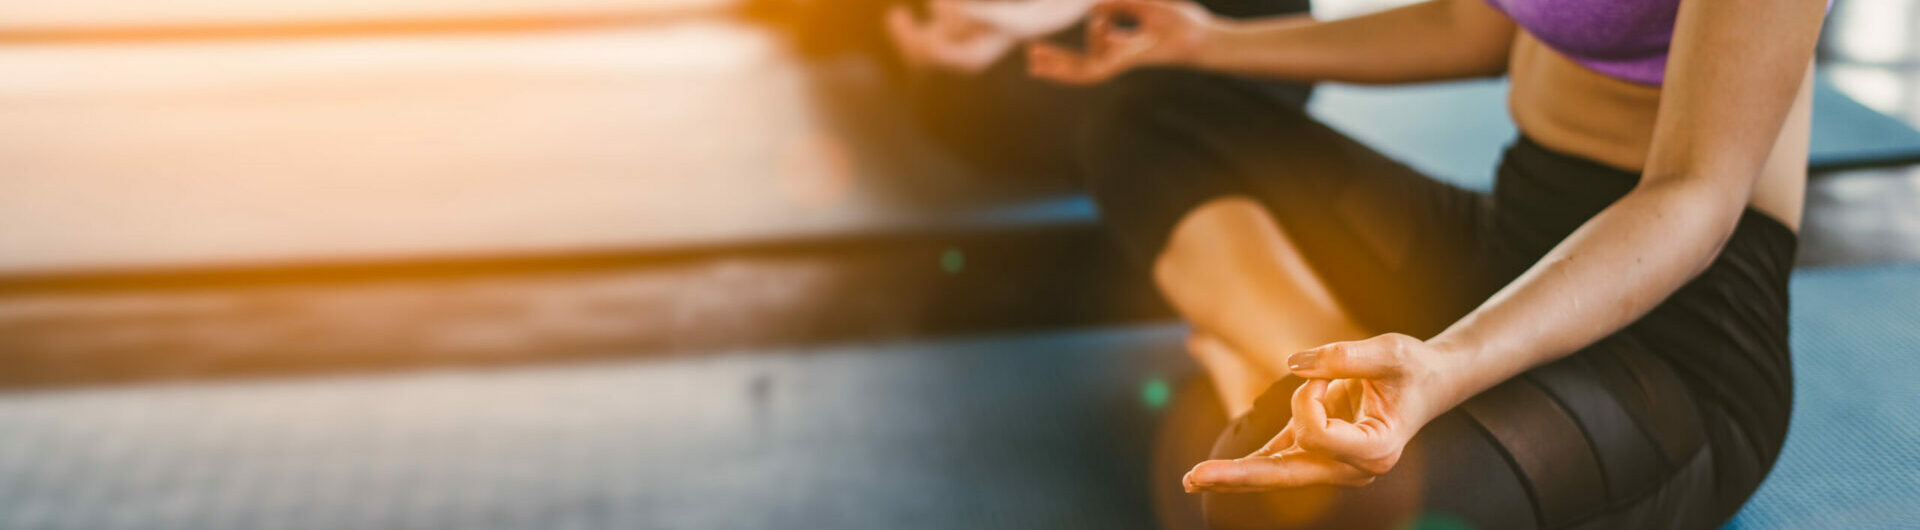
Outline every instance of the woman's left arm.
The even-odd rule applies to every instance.
[[[1718,255],[1738,223],[1804,79],[1816,45],[1825,7],[1821,0],[1763,0],[1735,2],[1688,0],[1681,3],[1647,163],[1637,187],[1573,232],[1538,263],[1451,327],[1427,342],[1442,354],[1457,388],[1453,404],[1538,365],[1561,358],[1631,324],[1704,270]]]
[[[1333,391],[1360,397],[1330,397],[1328,384],[1309,384],[1295,395],[1295,420],[1266,448],[1245,459],[1204,463],[1187,477],[1189,490],[1240,491],[1317,483],[1364,484],[1396,463],[1406,442],[1431,418],[1526,370],[1559,359],[1631,324],[1704,270],[1716,258],[1737,224],[1808,70],[1825,10],[1822,0],[1756,0],[1737,2],[1682,0],[1648,160],[1639,185],[1584,224],[1526,272],[1439,335],[1423,342],[1400,334],[1329,345],[1290,357],[1294,374],[1313,379],[1351,380]]]

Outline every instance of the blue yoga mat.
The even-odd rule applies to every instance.
[[[1379,87],[1324,85],[1316,93],[1309,110],[1324,122],[1413,167],[1441,179],[1474,189],[1487,190],[1493,186],[1493,171],[1504,148],[1517,134],[1505,107],[1506,83],[1498,79],[1405,86]],[[1809,167],[1815,171],[1874,166],[1920,163],[1920,131],[1898,120],[1875,111],[1842,94],[1823,77],[1816,76]],[[1096,216],[1093,206],[1082,196],[1026,202],[985,209],[964,216],[963,223],[1014,224],[1037,222],[1084,222]]]
[[[1920,410],[1913,405],[1920,402],[1920,266],[1879,266],[1821,269],[1799,272],[1792,282],[1795,395],[1794,417],[1780,461],[1760,490],[1728,528],[1739,530],[1837,528],[1859,529],[1920,527]]]
[[[1502,81],[1486,80],[1401,87],[1328,86],[1316,94],[1312,107],[1315,114],[1333,126],[1435,176],[1478,189],[1489,189],[1501,148],[1518,134],[1505,111],[1506,84]],[[1809,163],[1814,171],[1920,162],[1920,131],[1898,120],[1872,110],[1841,93],[1823,76],[1817,76],[1813,98],[1814,114]]]

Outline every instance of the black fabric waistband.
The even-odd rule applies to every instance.
[[[1519,211],[1520,217],[1547,224],[1536,228],[1553,228],[1552,246],[1579,225],[1630,191],[1640,181],[1639,173],[1606,165],[1578,156],[1553,150],[1540,144],[1523,134],[1512,143],[1502,161],[1494,194],[1501,207],[1509,211]],[[1759,261],[1780,265],[1770,272],[1785,274],[1792,263],[1797,245],[1797,236],[1791,228],[1772,216],[1749,207],[1743,214],[1735,233],[1743,252],[1752,252]],[[1736,247],[1735,242],[1729,241],[1729,249]]]

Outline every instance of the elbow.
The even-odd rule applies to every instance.
[[[1660,234],[1663,238],[1684,243],[1685,247],[1710,249],[1695,260],[1692,273],[1696,274],[1704,270],[1721,251],[1737,226],[1747,207],[1747,190],[1723,185],[1702,179],[1644,179],[1622,202],[1632,201],[1646,206],[1634,209],[1633,215],[1640,217],[1639,221],[1647,224],[1646,228]]]
[[[1645,177],[1629,192],[1628,197],[1638,197],[1653,202],[1657,207],[1658,219],[1679,218],[1701,223],[1703,227],[1719,227],[1730,231],[1746,208],[1752,185],[1739,186],[1698,178],[1664,178]]]
[[[1640,197],[1658,203],[1660,213],[1675,214],[1702,221],[1704,225],[1722,229],[1730,233],[1750,201],[1762,169],[1759,164],[1747,164],[1745,160],[1727,161],[1705,161],[1671,160],[1672,156],[1660,157],[1657,152],[1648,161],[1639,181],[1629,193],[1629,197]]]

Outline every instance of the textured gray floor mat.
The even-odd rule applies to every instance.
[[[0,396],[0,527],[97,529],[602,528],[1145,528],[1152,525],[1143,488],[1144,454],[1154,405],[1164,398],[1165,382],[1187,370],[1175,328],[1159,327],[965,341],[530,368],[24,392]]]

